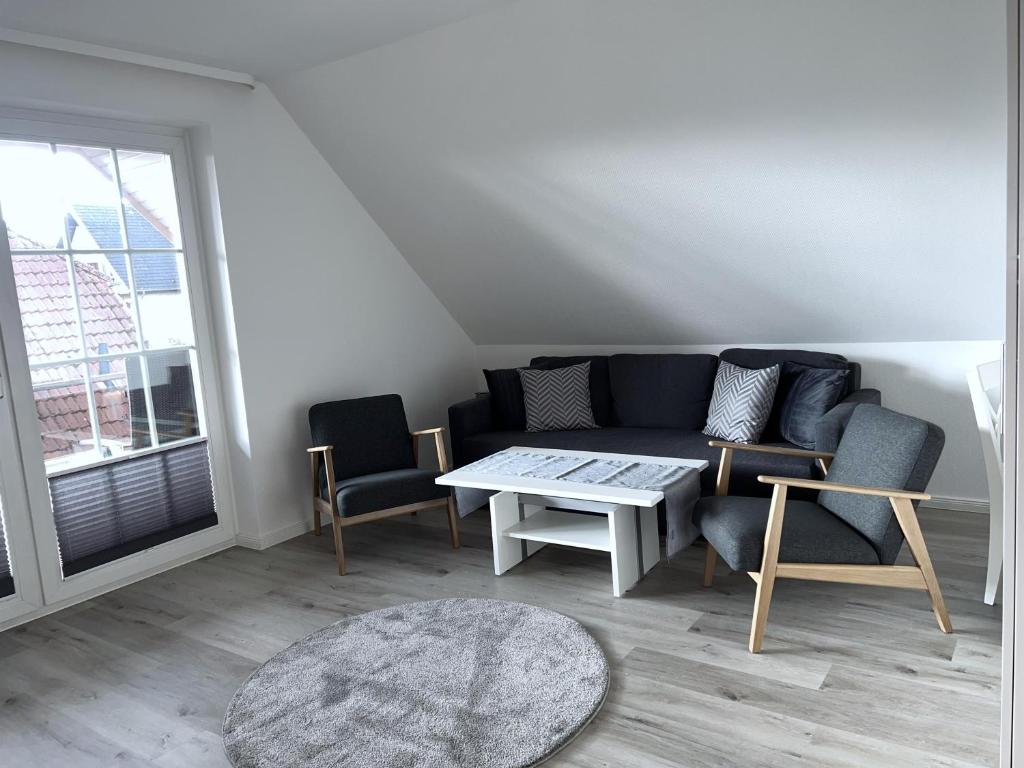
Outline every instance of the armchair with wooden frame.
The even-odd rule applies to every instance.
[[[311,435],[316,447],[309,448],[314,534],[321,535],[321,514],[330,515],[339,575],[346,575],[342,528],[435,508],[446,508],[452,548],[459,548],[457,516],[449,488],[434,484],[435,478],[449,469],[441,427],[410,432],[400,395],[384,395],[316,404],[308,411]],[[434,438],[440,472],[418,468],[418,440],[430,436]]]
[[[916,515],[917,502],[931,498],[924,490],[934,470],[944,443],[944,434],[936,425],[874,405],[860,405],[855,409],[834,454],[790,448],[711,441],[709,445],[722,450],[715,496],[700,499],[693,515],[708,543],[704,572],[704,586],[712,584],[717,557],[721,556],[733,571],[746,571],[757,586],[749,643],[751,653],[761,652],[775,579],[786,578],[926,590],[941,631],[949,633],[953,630]],[[757,480],[773,486],[771,499],[728,496],[728,485],[733,453],[739,450],[803,456],[818,463],[826,480],[797,479],[762,475]],[[820,491],[816,502],[786,500],[789,487]],[[916,565],[895,565],[903,540],[908,546]]]

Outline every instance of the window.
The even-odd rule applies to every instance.
[[[6,224],[25,343],[64,577],[216,523],[191,300],[171,156],[163,152],[119,147],[0,139],[0,208]]]

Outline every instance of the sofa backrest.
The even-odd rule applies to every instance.
[[[700,430],[705,426],[718,363],[717,356],[705,354],[620,354],[609,357],[610,386],[615,422],[618,426],[688,429]]]
[[[843,398],[860,388],[860,365],[849,361],[841,355],[807,350],[731,348],[723,351],[720,355],[721,360],[746,368],[765,368],[777,364],[783,367],[782,373],[773,408],[761,436],[762,442],[772,442],[784,439],[779,431],[782,406],[788,389],[793,380],[785,369],[785,363],[794,363],[815,368],[842,370],[849,371],[846,381],[846,388],[842,395]]]
[[[766,368],[776,364],[790,362],[817,368],[845,370],[850,371],[844,396],[860,389],[861,367],[859,363],[851,362],[841,355],[807,350],[767,349],[731,348],[721,352],[719,356],[721,360],[746,368]]]
[[[705,354],[619,354],[610,356],[540,356],[530,360],[530,367],[548,370],[587,362],[591,362],[590,381],[592,406],[596,423],[602,427],[613,426],[701,429],[705,426],[719,357]],[[820,368],[831,368],[850,371],[844,396],[860,388],[860,365],[835,354],[803,350],[730,348],[722,352],[719,359],[747,368],[761,368],[789,362]],[[778,416],[774,410],[763,438],[776,440]]]

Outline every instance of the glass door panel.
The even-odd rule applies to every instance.
[[[0,323],[20,325],[17,336],[6,335],[9,351],[25,343],[14,398],[42,580],[47,601],[74,596],[229,538],[232,530],[217,515],[202,383],[196,318],[204,318],[202,306],[193,306],[189,282],[196,264],[188,249],[197,241],[180,204],[176,175],[184,170],[182,142],[168,140],[167,151],[125,149],[109,144],[86,145],[60,140],[41,142],[0,138],[0,208],[10,212],[0,268],[0,283],[12,276],[15,301],[0,307]]]
[[[9,391],[9,376],[2,339],[0,335],[0,628],[42,606],[42,593],[36,552],[33,539],[27,494]],[[6,258],[8,251],[6,229],[0,217],[0,259]],[[5,291],[0,287],[0,305],[14,293],[8,284]]]

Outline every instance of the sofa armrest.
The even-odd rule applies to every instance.
[[[464,465],[466,456],[463,446],[464,440],[473,435],[494,430],[490,394],[481,394],[467,400],[451,405],[448,410],[453,461],[455,468]]]
[[[817,451],[835,452],[844,431],[856,407],[861,404],[870,404],[881,405],[881,392],[876,389],[861,389],[853,392],[823,416],[816,425],[816,436],[815,447]]]

